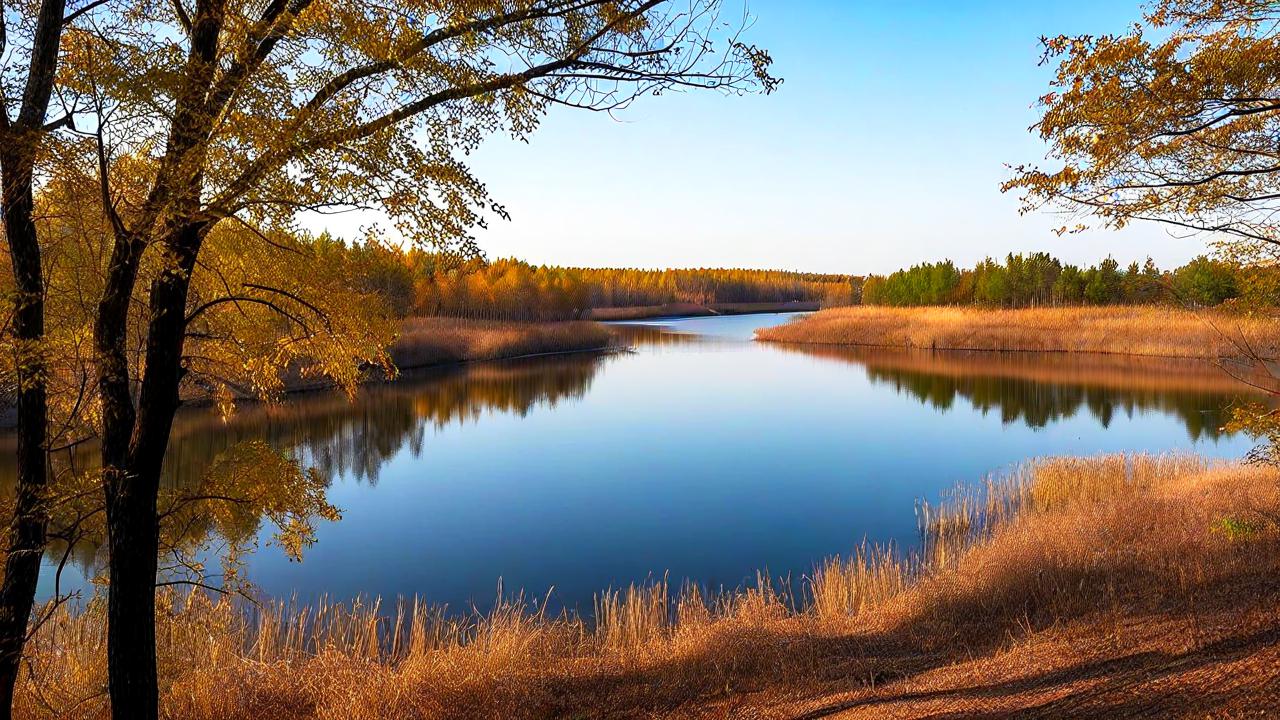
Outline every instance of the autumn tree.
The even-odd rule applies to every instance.
[[[6,226],[29,322],[23,334],[39,344],[39,245],[30,229],[31,161],[39,147],[69,176],[92,176],[107,249],[92,323],[94,382],[109,549],[108,658],[110,697],[117,717],[155,718],[157,697],[154,632],[158,478],[186,378],[206,366],[192,351],[212,310],[256,306],[282,318],[272,329],[304,327],[307,338],[328,316],[280,281],[229,283],[210,297],[196,292],[201,269],[219,242],[233,255],[259,243],[292,253],[285,238],[299,214],[377,207],[407,240],[466,257],[476,252],[470,230],[501,211],[459,158],[496,130],[526,137],[552,104],[597,110],[622,108],[640,96],[673,89],[774,90],[768,54],[736,39],[741,22],[724,22],[717,0],[478,0],[466,3],[417,0],[389,5],[354,0],[203,0],[154,3],[144,0],[96,0],[65,16],[62,3],[22,4],[4,14],[5,25],[29,30],[33,84],[23,92],[16,133],[45,133],[42,141],[23,142],[14,182],[6,159]],[[24,403],[23,424],[35,456],[44,427],[39,391],[33,389]],[[256,362],[287,363],[294,356],[288,330],[279,351]],[[38,568],[39,531],[18,538],[30,545]]]
[[[1046,63],[1057,64],[1051,91],[1041,98],[1042,117],[1032,128],[1048,143],[1051,167],[1019,166],[1003,189],[1023,193],[1024,212],[1049,207],[1075,214],[1081,222],[1059,229],[1071,233],[1093,222],[1116,229],[1137,220],[1154,221],[1188,233],[1208,233],[1232,263],[1274,268],[1280,258],[1280,156],[1275,141],[1280,132],[1280,4],[1267,0],[1157,0],[1129,32],[1112,35],[1043,38]],[[1193,301],[1212,302],[1238,293],[1221,266],[1199,259],[1175,280]],[[1254,457],[1280,464],[1280,426],[1274,414],[1260,409],[1239,415],[1236,425],[1269,441]],[[1249,284],[1260,294],[1269,295],[1267,282]]]
[[[43,267],[34,214],[34,195],[38,157],[44,136],[60,122],[49,117],[62,33],[78,17],[78,11],[66,14],[66,0],[45,0],[23,3],[15,17],[6,3],[0,3],[0,214],[13,278],[12,313],[6,322],[15,370],[18,437],[16,498],[7,538],[7,555],[0,590],[0,715],[7,718],[11,712],[12,696],[35,593],[47,531],[47,513],[43,498],[47,476],[46,450],[47,398],[44,338],[45,324]]]
[[[1280,160],[1273,140],[1280,131],[1280,6],[1261,0],[1159,0],[1129,32],[1113,35],[1044,38],[1046,63],[1057,63],[1051,91],[1041,98],[1042,116],[1033,128],[1047,142],[1053,167],[1019,166],[1003,189],[1024,193],[1024,211],[1050,206],[1079,214],[1082,223],[1060,229],[1067,232],[1085,227],[1090,218],[1115,229],[1137,220],[1161,222],[1174,228],[1280,247],[1280,229],[1275,220],[1280,201]]]

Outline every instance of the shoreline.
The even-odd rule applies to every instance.
[[[726,717],[747,709],[771,717],[920,717],[955,708],[1001,716],[1025,713],[1104,715],[1138,697],[1151,715],[1230,700],[1237,709],[1280,709],[1273,668],[1280,666],[1280,527],[1249,513],[1280,510],[1276,470],[1187,454],[1114,454],[1040,458],[945,493],[940,503],[918,504],[923,545],[911,555],[864,544],[845,555],[818,559],[798,596],[761,574],[756,582],[714,593],[658,580],[603,592],[592,615],[547,616],[520,593],[486,614],[454,615],[412,600],[298,607],[280,601],[265,612],[245,616],[230,599],[169,595],[174,610],[161,618],[165,685],[162,702],[171,715],[201,720],[274,716],[292,708],[290,716],[537,717],[564,716]],[[106,626],[101,606],[58,609],[32,639],[31,672],[67,691],[57,699],[94,697],[93,662]],[[19,699],[33,708],[41,700],[29,684],[19,684]]]
[[[778,350],[861,367],[914,372],[934,377],[946,377],[961,380],[990,377],[1016,381],[1101,387],[1122,390],[1136,389],[1166,391],[1218,392],[1246,396],[1265,393],[1275,381],[1258,373],[1252,365],[1232,369],[1253,384],[1242,384],[1239,378],[1222,366],[1233,361],[1214,361],[1201,358],[1145,356],[1111,353],[1086,353],[929,349],[878,346],[772,342]]]
[[[630,347],[626,345],[604,345],[604,346],[541,352],[511,356],[500,356],[451,360],[428,364],[403,367],[397,366],[399,373],[395,378],[371,378],[360,382],[361,387],[394,384],[402,381],[404,372],[425,374],[435,371],[445,372],[465,368],[469,366],[539,358],[586,354],[606,354],[629,352]],[[330,384],[320,384],[311,386],[291,387],[281,392],[285,396],[305,395],[310,393],[327,392],[337,390],[337,386]],[[212,401],[206,398],[183,402],[183,407],[196,408],[204,408],[212,405]],[[236,405],[260,404],[266,402],[254,397],[237,398]],[[0,426],[1,431],[9,426]],[[414,380],[422,378],[415,377],[410,379]]]
[[[398,372],[397,378],[370,377],[360,381],[361,386],[395,383],[404,372],[444,371],[479,363],[527,359],[571,354],[623,352],[629,348],[605,324],[592,321],[580,321],[513,323],[442,318],[406,318],[406,328],[413,323],[439,325],[445,342],[417,343],[408,347],[388,348]],[[280,392],[281,398],[337,390],[337,386],[329,382],[302,383],[289,378]],[[10,406],[0,407],[0,440],[16,427],[16,411]],[[181,409],[206,410],[215,403],[211,397],[203,394],[182,399]],[[245,395],[234,398],[237,406],[271,403],[256,396]],[[417,361],[402,362],[396,355],[398,351],[403,359],[419,353]],[[496,330],[506,335],[496,342],[489,336]]]
[[[361,386],[399,383],[405,373],[425,373],[464,368],[471,365],[577,354],[625,352],[630,346],[617,343],[617,336],[608,330],[604,324],[591,321],[579,321],[512,323],[487,321],[475,321],[450,318],[407,318],[406,321],[429,321],[452,325],[449,330],[456,332],[457,327],[471,326],[465,333],[479,333],[498,325],[504,329],[533,334],[570,323],[577,324],[599,325],[606,333],[601,344],[578,344],[579,336],[562,336],[553,340],[566,340],[564,348],[521,352],[525,345],[518,342],[480,354],[468,355],[463,351],[452,354],[435,355],[424,361],[403,363],[395,358],[396,344],[388,349],[397,371],[397,377],[371,377],[361,382]],[[318,383],[310,385],[293,385],[285,389],[282,394],[287,396],[336,390],[337,386],[327,383]],[[184,402],[184,407],[208,407],[213,402],[206,397]],[[248,397],[237,399],[237,404],[264,402],[257,398]],[[418,348],[401,348],[400,352],[412,352]],[[460,347],[454,346],[450,350],[458,351]],[[513,351],[520,354],[505,354]]]
[[[1197,359],[1216,362],[1249,358],[1243,347],[1265,359],[1280,357],[1280,323],[1276,319],[1229,315],[1212,311],[1192,311],[1156,306],[1128,306],[996,309],[954,306],[894,308],[876,305],[822,310],[787,324],[757,330],[756,341],[799,346],[856,347],[978,353],[1017,353],[1143,357],[1158,359]]]
[[[908,351],[926,353],[974,353],[996,355],[1073,356],[1088,356],[1161,360],[1176,360],[1199,361],[1214,363],[1224,361],[1241,360],[1240,356],[1212,356],[1198,355],[1137,353],[1121,351],[1018,348],[923,346],[893,344],[795,340],[778,340],[761,338],[756,336],[755,341],[783,347],[801,348],[805,347],[824,348],[854,348]]]

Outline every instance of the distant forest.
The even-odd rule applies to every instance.
[[[403,316],[442,316],[504,320],[555,320],[580,318],[590,309],[653,306],[675,303],[766,303],[799,301],[816,302],[829,306],[854,304],[861,279],[846,275],[790,272],[774,270],[698,268],[659,270],[624,268],[586,268],[537,265],[514,259],[462,261],[438,254],[375,243],[350,245],[323,235],[314,241],[317,253],[342,253],[350,267],[356,268],[359,289],[375,291],[386,298],[393,311]]]
[[[468,260],[375,242],[351,245],[327,235],[303,240],[319,254],[341,254],[359,290],[377,292],[399,316],[440,316],[503,320],[557,320],[582,318],[592,309],[656,306],[673,303],[693,304],[815,302],[827,307],[863,304],[890,306],[970,305],[1013,308],[1022,307],[1164,303],[1209,308],[1229,301],[1249,307],[1280,305],[1280,267],[1230,262],[1202,256],[1172,270],[1160,269],[1150,258],[1124,266],[1109,257],[1088,268],[1067,264],[1046,253],[1008,254],[1002,262],[988,258],[969,268],[959,267],[950,260],[917,265],[885,275],[861,276],[747,269],[680,269],[588,268],[535,265],[516,259]]]
[[[870,305],[909,306],[944,305],[981,305],[1007,307],[1173,303],[1202,307],[1219,305],[1225,301],[1239,299],[1258,305],[1275,305],[1280,298],[1280,268],[1237,264],[1201,256],[1174,270],[1162,270],[1149,258],[1141,265],[1135,261],[1124,268],[1112,257],[1087,268],[1066,264],[1044,252],[1008,255],[1003,263],[989,258],[970,268],[958,268],[951,260],[917,265],[885,276],[873,275],[866,277],[861,286],[860,303]]]

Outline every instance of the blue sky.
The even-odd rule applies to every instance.
[[[1120,32],[1139,17],[1139,0],[1075,0],[1071,2],[754,0],[749,9],[757,19],[749,40],[770,50],[785,84],[773,96],[725,97],[708,93],[672,94],[640,101],[618,117],[565,109],[553,110],[528,145],[494,137],[471,160],[472,169],[513,216],[478,235],[490,257],[516,256],[538,263],[648,267],[739,266],[856,273],[883,272],[921,261],[949,258],[965,264],[1011,251],[1048,250],[1069,261],[1090,263],[1111,253],[1123,262],[1152,255],[1161,265],[1178,264],[1205,250],[1205,237],[1173,237],[1163,228],[1151,225],[1058,238],[1049,231],[1064,220],[1047,215],[1019,217],[1017,199],[998,192],[1008,163],[1039,161],[1045,148],[1027,129],[1036,117],[1032,103],[1047,90],[1051,69],[1037,66],[1040,35]]]

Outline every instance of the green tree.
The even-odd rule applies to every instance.
[[[1057,303],[1070,305],[1084,302],[1087,282],[1085,274],[1076,265],[1066,265],[1062,269],[1052,288],[1052,295]]]
[[[1123,277],[1119,270],[1119,263],[1109,256],[1097,266],[1088,270],[1085,291],[1085,298],[1090,304],[1100,305],[1114,303],[1123,298]]]
[[[1234,270],[1230,264],[1203,256],[1199,256],[1175,272],[1173,278],[1173,284],[1177,296],[1181,301],[1198,306],[1210,306],[1217,305],[1228,299],[1238,297],[1240,293]]]

